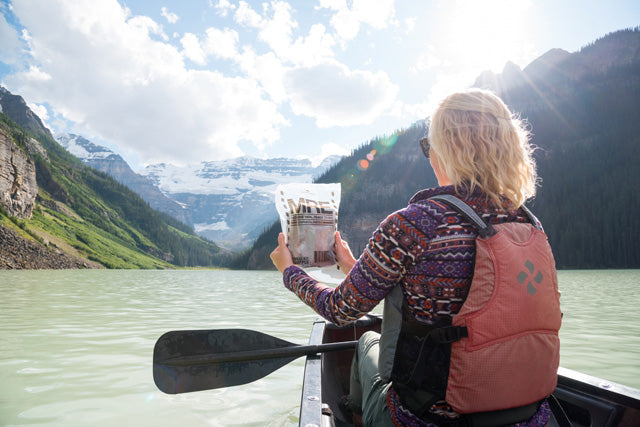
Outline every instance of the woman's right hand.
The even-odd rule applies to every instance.
[[[284,270],[293,264],[292,256],[285,242],[285,237],[284,233],[280,232],[278,236],[278,246],[271,252],[270,257],[275,267],[283,274]]]
[[[345,275],[349,273],[356,261],[353,255],[347,242],[341,239],[340,233],[336,230],[335,237],[335,244],[334,248],[338,265],[340,269]]]

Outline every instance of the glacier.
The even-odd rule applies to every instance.
[[[310,159],[276,158],[264,159],[248,156],[225,160],[212,160],[181,166],[168,163],[149,164],[139,173],[134,172],[122,157],[108,148],[96,144],[81,136],[70,134],[55,135],[57,142],[84,163],[110,175],[137,193],[155,209],[162,211],[191,226],[196,233],[228,249],[239,250],[250,246],[259,234],[278,220],[274,199],[275,190],[280,183],[309,183],[339,161],[341,156],[329,156],[318,165],[313,164]]]

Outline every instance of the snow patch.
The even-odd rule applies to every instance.
[[[204,231],[217,231],[228,230],[231,228],[227,225],[226,221],[220,221],[215,223],[209,224],[202,223],[198,224],[194,224],[194,229],[196,233],[200,233]]]
[[[142,173],[150,179],[166,194],[177,194],[186,193],[202,195],[236,195],[240,193],[253,192],[268,194],[274,194],[275,190],[279,184],[294,182],[312,182],[313,177],[326,170],[326,164],[321,167],[322,171],[313,167],[308,159],[297,160],[280,158],[274,159],[260,159],[248,157],[242,157],[230,160],[202,162],[194,165],[178,166],[164,163],[147,166]]]
[[[112,156],[121,157],[105,147],[97,145],[80,136],[72,134],[61,134],[56,136],[57,142],[72,154],[82,160],[99,160],[106,159]]]

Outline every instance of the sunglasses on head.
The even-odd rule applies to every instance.
[[[426,137],[421,138],[419,142],[424,155],[428,160],[429,158],[430,145],[429,143],[428,136],[424,136]]]

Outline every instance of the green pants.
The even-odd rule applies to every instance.
[[[379,427],[393,427],[386,405],[386,393],[391,383],[380,378],[378,366],[379,344],[380,334],[368,330],[359,340],[353,360],[351,370],[349,399],[353,407],[362,410],[363,426]]]

